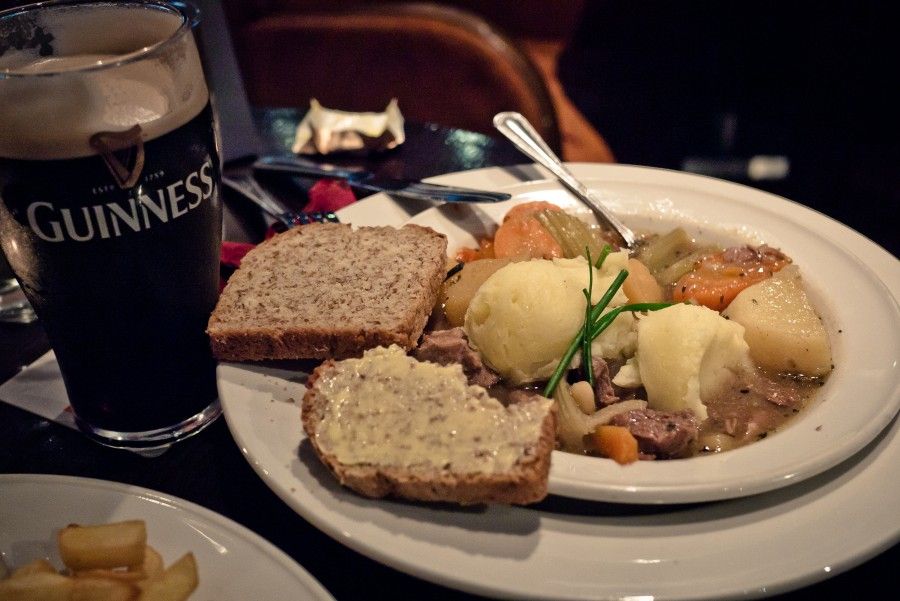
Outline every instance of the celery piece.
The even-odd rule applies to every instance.
[[[587,248],[593,256],[599,256],[603,245],[589,226],[576,217],[562,211],[544,210],[537,213],[536,217],[560,245],[566,258],[573,258],[579,256],[585,256],[585,248]]]
[[[697,249],[654,274],[658,282],[663,286],[673,284],[686,274],[693,270],[696,263],[706,256],[720,251],[719,248],[712,246],[706,246]]]
[[[659,272],[695,249],[695,244],[688,234],[680,227],[652,240],[638,251],[637,258],[643,262],[654,276]]]

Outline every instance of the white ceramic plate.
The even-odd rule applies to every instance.
[[[320,465],[304,440],[298,414],[305,373],[248,365],[221,365],[219,371],[220,393],[228,425],[243,453],[265,483],[301,516],[346,546],[394,568],[440,584],[480,594],[510,598],[581,599],[640,597],[660,599],[715,599],[763,597],[808,585],[850,568],[900,541],[900,523],[892,500],[900,496],[900,426],[895,422],[863,451],[834,468],[792,486],[766,493],[712,504],[651,507],[589,503],[552,496],[538,507],[455,508],[363,499],[345,489]],[[892,295],[900,297],[900,267],[893,257],[857,233],[821,215],[767,195],[761,195],[784,212],[812,222],[823,236],[836,241],[867,264],[890,287]],[[397,224],[410,214],[387,197],[375,196],[341,211],[344,222]],[[434,182],[496,189],[542,173],[532,168],[484,170],[435,178]],[[573,165],[578,177],[639,179],[649,170],[617,166]],[[724,186],[723,194],[758,195],[752,190],[698,177],[676,174],[685,188]],[[896,316],[882,330],[897,330]]]
[[[798,484],[767,493],[714,503],[671,506],[647,506],[597,503],[552,496],[536,507],[466,508],[365,499],[340,486],[303,440],[298,402],[305,388],[294,372],[226,365],[220,367],[220,391],[227,421],[239,447],[262,480],[302,518],[346,546],[381,563],[423,579],[476,594],[514,599],[711,599],[742,599],[772,595],[817,582],[850,568],[900,541],[900,519],[895,505],[900,493],[900,426],[896,423],[866,450],[829,471]]]
[[[149,544],[159,551],[167,566],[188,551],[192,551],[198,564],[199,584],[190,601],[304,600],[333,601],[333,597],[306,571],[280,550],[251,531],[216,513],[184,500],[138,487],[92,479],[46,475],[0,475],[0,555],[10,568],[40,557],[50,559],[58,568],[62,567],[56,549],[55,532],[69,523],[104,523],[129,519],[146,520]]]
[[[717,243],[768,243],[791,255],[824,318],[832,344],[835,369],[813,403],[781,430],[763,440],[733,451],[675,461],[639,462],[624,468],[608,460],[555,452],[551,463],[550,493],[586,499],[633,503],[671,503],[707,501],[754,494],[798,482],[837,464],[858,451],[881,431],[900,408],[900,372],[895,361],[900,355],[900,311],[891,293],[868,265],[817,230],[814,219],[823,217],[785,200],[740,186],[670,171],[615,167],[606,175],[582,180],[635,230],[665,232],[679,224],[692,234]],[[543,199],[590,218],[590,212],[555,182],[544,181],[503,187],[514,199],[491,205],[446,205],[421,212],[409,221],[447,234],[451,253],[464,246],[476,246],[478,239],[493,233],[505,213],[517,203]]]

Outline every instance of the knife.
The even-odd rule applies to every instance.
[[[302,176],[335,178],[345,180],[352,187],[374,192],[383,192],[393,196],[442,202],[496,202],[511,199],[511,194],[432,184],[411,180],[380,177],[368,171],[345,169],[334,166],[317,164],[298,157],[288,156],[266,156],[255,161],[252,166],[255,171],[279,172]]]

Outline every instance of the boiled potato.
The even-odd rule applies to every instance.
[[[37,572],[30,572],[14,578],[10,578],[0,581],[0,601],[69,601],[71,593],[74,587],[74,580],[57,573]]]
[[[129,566],[139,566],[143,564],[147,537],[145,522],[138,520],[130,520],[111,524],[91,525],[72,525],[62,529],[58,534],[59,551],[64,564],[73,571],[89,569],[124,567]]]
[[[630,303],[656,303],[664,301],[663,289],[645,265],[640,260],[633,258],[629,258],[627,264],[629,275],[623,283],[622,288]]]
[[[463,326],[466,312],[471,301],[477,291],[486,280],[498,270],[509,263],[509,259],[482,259],[466,263],[459,275],[446,283],[443,290],[445,315],[452,326]]]
[[[12,578],[19,577],[29,574],[36,573],[58,573],[54,567],[47,559],[39,558],[23,565],[14,570],[11,575]]]
[[[676,411],[689,408],[701,420],[707,418],[707,411],[703,401],[719,393],[723,388],[732,384],[739,375],[753,368],[748,346],[743,337],[744,328],[737,323],[727,320],[711,309],[695,305],[679,304],[649,314],[638,321],[638,338],[636,360],[650,408],[663,411]]]
[[[148,545],[145,550],[144,562],[140,568],[132,568],[141,573],[142,576],[147,579],[151,579],[156,577],[164,571],[164,564],[163,559],[159,553],[152,547]]]
[[[749,346],[751,355],[757,364],[770,370],[800,373],[811,376],[823,376],[832,370],[832,354],[827,334],[820,319],[813,309],[803,288],[799,270],[796,266],[789,266],[776,273],[773,277],[748,287],[735,298],[724,313],[731,320],[745,327],[744,337]]]
[[[133,601],[139,591],[136,584],[103,578],[75,578],[72,592],[69,601]]]
[[[172,564],[156,578],[140,583],[141,591],[137,601],[185,601],[199,585],[197,567],[193,554],[189,552]]]
[[[551,375],[575,335],[583,328],[586,304],[583,290],[587,289],[591,273],[587,261],[582,257],[571,259],[535,260],[511,263],[488,278],[474,296],[466,313],[464,328],[471,344],[482,356],[487,364],[505,379],[515,385],[544,380]],[[598,301],[607,288],[596,284],[604,278],[594,270],[592,303]]]

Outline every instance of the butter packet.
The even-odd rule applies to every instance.
[[[381,151],[394,148],[405,141],[404,122],[396,98],[390,101],[384,112],[367,112],[357,113],[323,108],[316,99],[311,99],[309,110],[297,128],[292,149],[295,154],[327,154],[337,152],[360,152]]]

